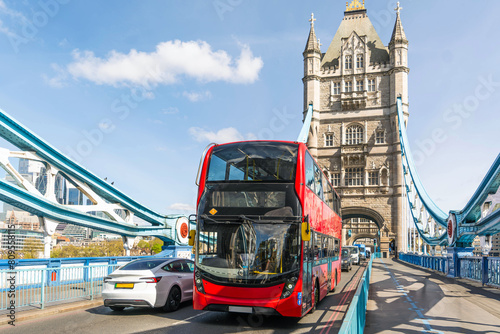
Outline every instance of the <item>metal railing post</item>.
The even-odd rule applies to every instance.
[[[90,275],[89,280],[90,278],[90,300],[93,300],[93,272],[92,274],[93,268],[89,266],[89,271]]]
[[[45,288],[46,276],[48,272],[48,270],[50,270],[51,269],[45,268],[40,270],[42,270],[41,290],[41,296],[40,294],[41,301],[40,299],[41,305],[41,309],[44,309],[45,299]]]
[[[483,286],[488,283],[488,258],[483,256],[482,259],[482,284]]]

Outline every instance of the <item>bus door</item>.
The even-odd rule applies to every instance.
[[[303,265],[303,285],[302,290],[303,294],[302,298],[303,304],[302,308],[303,312],[308,309],[312,307],[312,276],[313,258],[311,246],[311,241],[304,241],[303,244],[304,249],[303,258],[304,258]]]

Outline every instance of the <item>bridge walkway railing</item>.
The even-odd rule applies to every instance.
[[[430,256],[408,253],[399,253],[399,259],[405,262],[440,272],[448,276],[472,280],[483,284],[484,285],[500,288],[500,257],[486,257],[464,256],[459,256],[455,258],[444,256]]]

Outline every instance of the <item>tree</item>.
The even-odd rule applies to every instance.
[[[149,249],[148,250],[152,247],[150,245],[147,241],[143,240],[140,240],[138,244],[137,245],[138,248],[142,250],[143,250]]]
[[[69,245],[61,247],[54,248],[51,254],[51,258],[59,258],[82,257],[98,257],[123,256],[123,244],[122,240],[114,240],[98,243],[93,243],[88,246],[84,247],[77,247],[74,245]]]
[[[157,253],[161,252],[162,248],[162,247],[164,244],[165,243],[161,240],[157,238],[155,238],[149,243],[151,248],[150,247],[152,254],[153,252],[157,254]]]
[[[24,243],[23,248],[21,252],[23,254],[23,258],[28,259],[34,259],[39,257],[39,253],[44,251],[44,246],[41,240],[34,237],[29,237],[24,240]]]

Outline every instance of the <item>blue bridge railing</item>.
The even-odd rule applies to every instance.
[[[104,265],[80,266],[70,266],[54,268],[49,267],[41,268],[26,268],[4,269],[0,270],[0,311],[22,308],[27,306],[38,307],[42,309],[49,303],[79,299],[93,299],[100,296],[102,292],[103,280],[107,275],[117,268],[120,264],[106,264]]]
[[[500,287],[500,257],[475,257],[471,256],[463,257],[458,257],[454,259],[450,257],[440,256],[428,256],[415,254],[399,253],[399,260],[429,269],[438,271],[451,277],[469,279],[483,284],[489,286]]]
[[[363,333],[366,322],[366,312],[368,299],[369,287],[373,258],[380,258],[380,253],[377,253],[372,256],[362,277],[355,294],[350,304],[342,325],[339,331],[340,334],[359,333]]]

